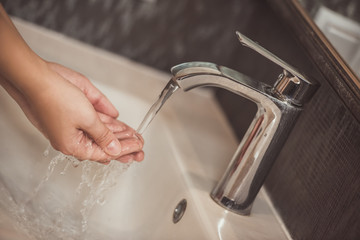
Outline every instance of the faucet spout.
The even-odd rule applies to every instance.
[[[211,193],[211,197],[219,204],[230,211],[243,215],[249,215],[254,201],[274,162],[302,109],[302,105],[309,99],[314,92],[314,88],[312,83],[301,77],[295,76],[286,69],[280,75],[274,86],[270,86],[261,82],[255,81],[245,75],[231,69],[211,63],[203,62],[190,62],[175,66],[171,69],[173,76],[172,80],[182,89],[186,91],[199,87],[206,86],[210,86],[222,88],[244,97],[257,104],[257,112],[245,135],[239,145],[224,174]]]

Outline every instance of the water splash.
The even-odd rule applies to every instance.
[[[44,152],[43,151],[43,155],[44,157],[48,157],[51,149],[51,144],[48,144],[48,145]]]
[[[21,202],[16,202],[7,188],[0,183],[1,199],[2,204],[15,220],[17,226],[14,226],[18,232],[24,233],[30,239],[67,239],[71,240],[86,239],[93,239],[87,237],[88,223],[92,211],[96,205],[103,206],[106,202],[106,194],[114,188],[119,180],[119,176],[130,167],[131,162],[124,164],[117,161],[111,161],[109,165],[105,165],[90,161],[80,161],[73,157],[65,155],[61,153],[57,153],[57,155],[51,159],[44,175],[25,201]],[[80,166],[75,171],[82,171],[77,186],[74,187],[73,201],[63,199],[56,188],[56,178],[63,182],[69,177],[73,177],[73,172],[76,166]],[[45,157],[49,157],[51,149],[47,147]]]
[[[105,165],[99,166],[90,161],[86,161],[83,165],[81,180],[76,192],[79,196],[84,191],[88,193],[81,203],[82,207],[81,207],[80,211],[82,218],[82,222],[81,231],[84,232],[88,229],[88,219],[94,206],[97,205],[103,206],[106,202],[105,196],[107,192],[115,186],[117,181],[117,176],[128,169],[132,162],[121,164],[116,161],[111,161],[109,165]]]
[[[49,179],[53,172],[56,166],[66,158],[67,156],[61,153],[60,154],[53,158],[51,160],[47,168],[47,170],[44,176],[39,183],[32,193],[29,196],[23,204],[25,205],[33,199],[37,195],[39,191],[43,186]],[[48,147],[45,151],[43,155],[46,157],[48,157],[50,148]]]

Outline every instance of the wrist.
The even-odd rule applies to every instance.
[[[12,82],[19,91],[26,97],[35,96],[44,91],[50,87],[50,79],[52,79],[51,74],[53,74],[48,67],[46,62],[34,53],[35,56],[29,57],[28,61],[19,66],[19,73],[13,74]]]

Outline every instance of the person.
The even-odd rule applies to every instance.
[[[143,146],[144,142],[142,137],[133,129],[117,119],[119,113],[108,99],[83,75],[56,63],[49,62],[43,59],[30,49],[17,30],[1,4],[0,6],[0,84],[17,103],[30,121],[50,142],[53,148],[65,154],[74,156],[80,160],[91,160],[106,164],[114,159],[123,162],[127,162],[131,160],[142,161],[144,157]]]

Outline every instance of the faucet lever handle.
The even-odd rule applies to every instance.
[[[303,81],[304,81],[310,84],[310,83],[305,76],[304,76],[293,67],[272,53],[266,49],[261,46],[242,34],[236,30],[236,34],[241,44],[252,49],[271,61],[278,65],[289,72],[290,73]]]
[[[278,80],[275,84],[272,90],[274,94],[281,98],[288,101],[293,104],[298,105],[302,105],[312,94],[317,87],[313,88],[313,91],[307,91],[315,84],[311,82],[306,77],[293,67],[269,51],[237,31],[236,30],[236,34],[241,44],[254,50],[263,56],[284,69],[284,73],[280,75]],[[292,76],[288,76],[290,72]]]

